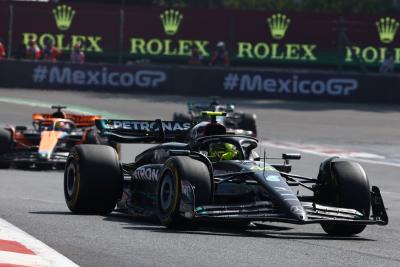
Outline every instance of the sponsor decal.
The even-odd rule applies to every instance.
[[[146,167],[140,167],[134,171],[133,176],[135,179],[140,180],[151,181],[156,182],[158,181],[159,169],[157,169]]]
[[[362,46],[354,45],[352,46],[346,46],[345,58],[345,62],[353,62],[357,60],[357,58],[361,58],[363,62],[370,63],[380,63],[384,61],[388,53],[392,51],[394,59],[394,63],[399,64],[400,62],[400,47],[388,47],[384,46],[380,47],[370,46]],[[380,41],[384,44],[391,44],[395,39],[398,28],[400,24],[396,19],[389,17],[384,17],[375,22],[375,23],[379,38]]]
[[[89,35],[75,34],[53,33],[47,32],[43,33],[24,32],[22,35],[22,41],[26,46],[31,38],[32,38],[38,42],[39,46],[44,47],[49,40],[57,47],[63,51],[70,51],[76,44],[80,43],[82,51],[99,53],[103,51],[102,44],[101,46],[102,37]],[[64,5],[60,5],[52,10],[56,26],[59,30],[65,32],[69,30],[71,26],[76,13],[71,6]]]
[[[266,59],[284,61],[288,60],[295,61],[318,61],[317,57],[315,53],[317,46],[316,44],[292,43],[283,43],[281,42],[277,43],[259,42],[255,43],[243,41],[239,41],[237,44],[237,53],[236,57],[239,59],[260,59],[264,60]],[[274,14],[267,18],[267,23],[271,37],[276,40],[282,40],[286,35],[291,19],[284,14],[278,13],[279,14]]]
[[[377,28],[380,40],[384,43],[390,43],[393,41],[399,26],[399,22],[397,22],[394,18],[386,17],[378,20],[376,23]]]
[[[191,48],[194,46],[203,57],[209,56],[208,47],[209,41],[205,40],[173,39],[163,39],[157,38],[147,39],[135,36],[130,38],[130,54],[136,55],[165,56],[176,56],[189,57],[191,54]],[[168,36],[173,36],[177,34],[184,16],[179,11],[171,9],[163,12],[160,16],[161,20],[161,24],[164,30],[164,33]]]
[[[153,121],[142,121],[120,120],[122,121],[116,120],[112,120],[108,121],[104,120],[103,123],[103,128],[108,129],[121,129],[125,130],[148,131],[159,131],[157,123]],[[185,123],[177,122],[164,122],[163,120],[162,125],[164,131],[181,131],[188,130],[191,126],[190,122]]]
[[[268,93],[289,94],[312,95],[348,96],[358,89],[358,79],[341,78],[319,79],[320,80],[304,79],[297,75],[294,75],[289,78],[277,78],[267,77],[257,74],[246,74],[228,73],[224,79],[223,86],[225,91],[233,91],[235,90],[245,92],[263,92]]]
[[[33,70],[32,77],[33,83],[42,83],[46,82],[50,84],[79,85],[88,85],[116,87],[132,87],[136,86],[141,87],[156,87],[167,80],[167,76],[164,71],[142,70],[135,72],[130,72],[124,71],[120,72],[116,71],[109,71],[107,67],[104,67],[99,70],[76,69],[68,67],[53,66],[49,67],[45,65],[38,65]]]
[[[181,22],[183,18],[183,16],[179,11],[170,9],[172,10],[167,10],[162,14],[160,16],[164,30],[167,35],[175,35],[177,32],[179,28]]]
[[[266,178],[267,181],[275,182],[279,182],[281,181],[280,176],[276,175],[268,175]]]
[[[267,20],[270,31],[273,38],[278,40],[283,38],[290,23],[290,20],[286,15],[278,13],[273,15],[269,18]]]
[[[64,31],[69,29],[71,25],[75,12],[70,6],[62,5],[61,5],[52,10],[56,24],[58,29]]]

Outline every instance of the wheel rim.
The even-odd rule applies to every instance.
[[[69,166],[67,174],[67,178],[66,185],[68,196],[71,198],[76,189],[76,172],[74,164],[71,163]]]
[[[171,208],[173,204],[173,201],[175,193],[175,187],[172,174],[168,172],[164,175],[161,185],[160,192],[160,206],[162,211],[164,212],[168,212]]]

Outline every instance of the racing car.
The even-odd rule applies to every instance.
[[[64,112],[65,106],[51,106],[55,111],[51,113],[36,113],[32,115],[32,129],[25,126],[10,126],[0,130],[0,168],[8,168],[12,164],[20,168],[28,168],[32,166],[44,169],[49,168],[63,168],[70,150],[74,145],[81,144],[104,144],[113,145],[118,148],[114,143],[112,144],[105,139],[99,136],[95,127],[95,119],[101,119],[101,116],[95,115],[84,115]]]
[[[173,121],[188,122],[200,122],[205,120],[209,120],[209,117],[202,115],[202,111],[207,111],[224,112],[228,115],[224,116],[218,116],[217,121],[222,124],[226,127],[228,133],[243,134],[252,136],[257,137],[256,114],[245,113],[236,111],[234,104],[222,104],[217,98],[213,98],[210,102],[187,103],[188,113],[179,113],[175,112],[173,115]]]
[[[328,158],[321,163],[318,176],[314,178],[292,174],[290,160],[300,160],[301,154],[282,154],[283,163],[276,164],[267,163],[271,159],[257,154],[258,139],[249,136],[226,134],[226,127],[216,121],[216,117],[226,115],[221,112],[202,112],[211,117],[211,121],[194,125],[175,121],[96,120],[96,124],[102,134],[117,142],[130,143],[155,143],[152,147],[137,155],[134,162],[122,163],[114,149],[110,146],[78,145],[71,150],[64,173],[64,192],[66,204],[72,213],[95,214],[107,214],[113,211],[139,216],[150,216],[158,218],[163,225],[170,228],[178,228],[196,224],[200,221],[217,222],[230,222],[246,225],[252,222],[266,221],[299,224],[320,224],[328,235],[347,236],[359,234],[370,224],[387,225],[388,218],[379,189],[375,186],[370,187],[367,176],[360,163],[336,157]],[[302,194],[291,188],[300,186],[307,189],[311,194]]]

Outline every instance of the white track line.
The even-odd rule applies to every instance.
[[[11,264],[31,266],[50,267],[74,267],[79,266],[67,258],[45,244],[37,239],[31,236],[25,232],[13,225],[3,219],[0,218],[0,239],[5,240],[15,241],[20,243],[32,251],[37,255],[22,254],[14,252],[0,251],[0,264]]]
[[[371,158],[384,159],[384,157],[378,155],[366,153],[351,153],[342,154],[338,151],[336,155],[340,156],[344,158],[356,160],[356,161],[365,163],[382,165],[387,166],[396,167],[400,167],[400,164],[398,163],[387,162],[378,160],[374,160]],[[276,143],[269,141],[263,140],[261,144],[268,147],[288,150],[297,151],[304,153],[320,156],[325,157],[334,156],[336,153],[327,153],[311,149],[305,148],[301,148],[302,145],[297,146],[293,144],[293,145],[288,144]],[[370,159],[356,157],[356,155],[367,155]]]

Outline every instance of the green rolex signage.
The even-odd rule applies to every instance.
[[[382,42],[387,44],[392,42],[396,34],[397,30],[399,26],[399,22],[392,18],[386,17],[387,18],[382,18],[376,22],[377,29],[378,31],[379,37]]]
[[[267,19],[272,38],[278,40],[282,39],[285,35],[288,27],[290,23],[290,20],[286,15],[278,13],[273,15]]]
[[[376,37],[378,37],[381,43],[381,46],[369,45],[360,45],[346,46],[345,62],[352,63],[356,60],[355,57],[360,58],[364,62],[368,64],[377,64],[383,62],[389,53],[393,54],[395,63],[398,64],[400,63],[400,47],[393,46],[397,31],[400,24],[396,19],[389,17],[384,17],[377,20],[374,25],[377,32]],[[373,26],[371,23],[371,29]]]
[[[179,28],[181,22],[183,18],[183,16],[179,11],[173,10],[166,10],[165,12],[160,15],[160,16],[165,33],[165,34],[170,35],[175,35],[177,32]]]
[[[64,31],[69,29],[71,25],[75,12],[70,6],[62,5],[61,5],[52,10],[56,24],[59,30]]]
[[[316,50],[317,46],[316,44],[298,43],[285,41],[285,37],[287,34],[288,29],[291,24],[291,19],[285,14],[278,13],[272,15],[266,19],[270,35],[272,39],[271,41],[256,42],[242,41],[237,42],[237,53],[236,58],[241,59],[259,60],[290,61],[316,61],[317,59]],[[258,25],[260,28],[262,25]]]
[[[130,41],[130,54],[136,56],[147,56],[164,57],[168,56],[175,57],[189,57],[191,53],[191,49],[193,46],[205,57],[209,56],[208,46],[209,42],[208,40],[204,40],[189,38],[181,38],[178,33],[182,22],[183,22],[184,15],[180,11],[171,9],[170,10],[166,10],[159,15],[160,20],[160,24],[166,37],[158,38],[150,38],[134,36],[130,33],[131,36]]]
[[[73,48],[75,44],[80,43],[83,51],[96,53],[100,53],[103,51],[102,42],[102,36],[98,35],[92,35],[80,34],[73,30],[71,28],[75,19],[79,20],[82,16],[78,16],[77,12],[70,6],[66,5],[59,5],[51,10],[53,21],[58,31],[34,32],[22,32],[22,42],[27,45],[31,39],[36,40],[40,47],[44,47],[48,41],[52,42],[57,47],[64,51],[69,51]],[[46,10],[41,12],[50,12]]]
[[[347,15],[343,17],[343,28],[338,23],[341,16],[337,14],[328,14],[256,11],[239,11],[212,9],[200,9],[166,8],[127,5],[121,10],[121,5],[113,4],[55,4],[31,2],[27,3],[13,2],[14,9],[12,23],[13,36],[12,47],[13,51],[17,51],[21,42],[27,44],[33,37],[42,48],[49,41],[62,50],[65,57],[75,44],[81,43],[84,50],[96,61],[126,62],[138,59],[148,59],[153,62],[162,62],[187,63],[193,49],[202,56],[204,63],[208,63],[219,41],[223,41],[226,45],[232,65],[249,65],[268,66],[273,65],[324,66],[335,67],[340,65],[357,66],[361,60],[366,66],[378,66],[389,54],[393,55],[396,64],[400,64],[400,42],[399,36],[400,16],[357,16]],[[346,34],[347,41],[341,43],[340,33]],[[3,26],[2,32],[8,37],[8,29]],[[0,13],[10,9],[2,8]]]

